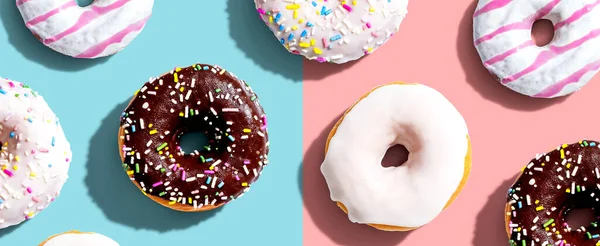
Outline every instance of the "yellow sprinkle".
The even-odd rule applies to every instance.
[[[164,153],[161,151],[158,152],[160,156],[161,155]]]
[[[153,127],[153,124],[149,124],[148,127],[151,128]]]
[[[243,186],[245,187],[249,185],[248,184],[247,182],[243,182],[242,185]]]
[[[180,87],[180,92],[183,92],[185,88],[184,87]]]
[[[311,39],[310,42],[311,46],[317,45],[316,44],[316,40],[315,39]]]
[[[151,135],[158,133],[157,132],[157,130],[152,130],[148,133]]]
[[[176,68],[175,71],[177,72],[181,71],[181,68]]]
[[[154,89],[157,90],[160,88],[157,86],[155,86]]]
[[[372,6],[369,10],[371,12],[375,12],[375,10]]]
[[[34,214],[35,213],[32,212],[28,213],[28,217],[32,217]]]
[[[357,5],[357,1],[355,0],[353,0],[352,3],[355,7]]]
[[[561,159],[564,159],[565,157],[564,149],[561,149],[560,151]]]
[[[570,193],[571,191],[568,187],[565,191],[566,193]]]
[[[132,170],[128,171],[127,170],[127,174],[130,176],[132,176],[134,173],[134,171]]]
[[[545,227],[545,230],[548,231],[549,231],[549,227]]]
[[[178,74],[176,73],[174,73],[174,82],[179,82]]]
[[[304,19],[299,19],[298,22],[300,24],[304,23]]]
[[[183,111],[182,113],[181,111],[179,114],[180,117],[183,117],[184,115]]]
[[[296,10],[300,8],[300,5],[298,4],[289,4],[291,5],[287,5],[286,8],[286,9],[291,10]]]
[[[209,169],[209,170],[213,170],[214,168],[214,166],[210,166]]]
[[[541,165],[542,167],[545,166],[545,163],[542,163]]]
[[[368,48],[367,52],[370,53],[374,50],[373,49],[371,46],[370,48]]]
[[[139,92],[139,90],[138,90],[134,92],[134,96],[138,96],[137,95]]]
[[[246,128],[242,130],[244,131],[242,132],[249,133],[251,132],[251,129]]]
[[[176,203],[176,201],[171,201],[170,200],[169,205],[172,205]]]
[[[36,173],[32,172],[30,173],[30,177],[35,177],[38,175]]]
[[[567,163],[566,168],[569,169],[571,165],[570,163]]]
[[[313,50],[314,50],[315,54],[319,55],[323,53],[322,52],[319,48],[315,47]]]
[[[173,155],[171,154],[170,153],[169,158],[173,158]]]
[[[272,23],[273,23],[274,19],[272,16],[269,16],[269,22]]]
[[[14,165],[13,168],[13,170],[17,171],[19,168],[17,165]]]
[[[305,42],[301,42],[300,41],[299,46],[303,48],[307,48],[310,47],[310,44]]]
[[[14,157],[17,162],[19,162],[20,161],[20,157],[18,156],[16,156]]]
[[[292,28],[292,30],[297,30],[298,28],[297,24],[296,26],[295,24]]]
[[[539,202],[539,200],[535,200],[535,204],[538,204]]]
[[[295,10],[293,12],[293,19],[297,19],[298,17],[298,12],[299,11]]]
[[[564,148],[568,147],[568,144],[564,144],[563,143],[562,148]]]
[[[544,208],[543,206],[538,206],[537,208],[536,206],[536,211],[540,211],[545,209]]]
[[[188,197],[188,203],[191,204],[192,204],[192,200],[191,197]]]

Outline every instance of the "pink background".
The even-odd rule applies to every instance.
[[[505,88],[491,78],[484,69],[472,44],[472,14],[477,3],[469,0],[440,1],[432,0],[410,0],[409,13],[397,35],[389,42],[370,56],[349,65],[319,64],[305,61],[304,68],[304,161],[303,165],[304,227],[304,245],[340,245],[364,246],[419,245],[451,245],[506,246],[508,240],[504,231],[503,210],[506,192],[518,172],[537,153],[545,152],[563,143],[577,142],[582,138],[600,140],[600,131],[595,123],[599,118],[595,113],[596,98],[600,90],[600,82],[598,76],[580,91],[568,97],[559,99],[535,99],[522,96]],[[347,216],[330,201],[327,187],[319,169],[324,156],[324,146],[328,132],[339,117],[352,103],[375,86],[395,81],[418,82],[432,87],[443,93],[462,113],[468,124],[473,146],[473,167],[470,179],[459,198],[430,224],[409,233],[397,233],[381,232],[366,226],[354,224],[348,221]]]

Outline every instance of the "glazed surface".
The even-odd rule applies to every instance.
[[[16,0],[17,7],[20,11],[26,25],[43,44],[65,55],[80,58],[96,58],[111,55],[123,49],[142,31],[152,12],[154,0],[95,0],[90,6],[80,7],[75,0]]]
[[[46,102],[44,98],[27,86],[19,82],[0,78],[0,198],[0,229],[18,224],[37,215],[54,201],[68,177],[68,172],[72,156],[69,142],[67,140],[58,119]]]
[[[408,228],[415,228],[429,223],[442,211],[459,187],[465,174],[465,161],[469,147],[467,126],[461,114],[443,95],[434,89],[421,84],[398,84],[392,83],[375,89],[357,103],[347,112],[330,141],[321,169],[327,183],[332,201],[340,202],[346,207],[349,219],[353,222],[364,224],[374,224]],[[397,144],[404,145],[410,154],[407,160],[402,166],[383,168],[381,162],[388,149]]]
[[[69,232],[52,237],[39,246],[119,246],[119,244],[110,238],[100,234],[94,233]]]
[[[559,0],[534,0],[520,1],[498,0],[480,0],[474,15],[474,42],[485,67],[505,86],[519,93],[533,97],[548,98],[563,96],[573,93],[585,85],[600,69],[600,0],[590,0],[567,1]],[[541,19],[549,19],[554,25],[555,32],[553,40],[547,46],[537,47],[531,37],[531,30],[534,22]]]
[[[190,67],[176,69],[158,78],[153,78],[139,90],[121,117],[121,126],[124,132],[123,145],[124,165],[132,179],[140,185],[145,193],[165,200],[172,204],[178,203],[200,208],[204,206],[220,206],[242,195],[259,176],[263,168],[267,164],[268,144],[267,125],[266,117],[256,95],[248,84],[220,67],[201,64],[197,64]],[[180,136],[188,132],[203,132],[210,142],[203,149],[190,153],[184,153],[179,144]]]
[[[322,1],[296,0],[255,0],[256,7],[261,17],[283,46],[292,53],[302,55],[311,60],[322,62],[343,63],[358,59],[365,55],[373,52],[382,45],[399,30],[400,25],[407,14],[408,0],[365,0],[343,1],[338,0]]]
[[[508,191],[508,209],[506,217],[511,245],[564,245],[580,246],[589,245],[598,245],[600,241],[600,231],[597,220],[584,227],[572,228],[567,224],[565,219],[568,212],[574,209],[586,208],[593,210],[596,216],[600,216],[598,209],[600,202],[600,147],[597,141],[590,141],[585,140],[572,144],[564,144],[547,153],[538,155],[524,168],[522,174]]]

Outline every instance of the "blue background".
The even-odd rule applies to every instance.
[[[252,0],[225,0],[209,1],[187,0],[169,1],[155,0],[153,15],[143,31],[125,50],[107,59],[85,60],[69,58],[53,51],[39,43],[25,27],[13,0],[0,0],[0,76],[29,84],[42,95],[60,118],[73,152],[70,177],[57,201],[33,219],[16,227],[0,230],[0,246],[36,245],[51,235],[71,230],[92,231],[109,236],[124,246],[153,245],[301,245],[302,229],[302,197],[297,187],[302,153],[302,82],[302,61],[300,57],[288,54],[259,19]],[[196,62],[217,64],[249,82],[257,93],[269,118],[269,131],[271,143],[270,162],[260,179],[244,197],[213,212],[186,214],[166,209],[146,198],[130,182],[121,167],[117,143],[117,132],[120,114],[133,94],[149,77],[161,75],[174,67],[191,65]],[[89,4],[91,0],[80,0],[79,4]]]

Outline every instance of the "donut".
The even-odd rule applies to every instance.
[[[574,93],[586,84],[600,70],[600,11],[599,2],[595,0],[568,1],[554,0],[531,0],[519,1],[497,0],[480,0],[474,13],[474,43],[484,65],[491,74],[503,85],[523,95],[538,98],[551,98],[564,96]],[[552,21],[555,31],[553,40],[547,45],[542,47],[537,46],[531,39],[531,29],[534,22],[541,19],[546,19]]]
[[[371,0],[337,1],[255,0],[257,10],[262,19],[283,46],[291,53],[301,55],[310,60],[340,64],[355,60],[373,52],[379,47],[384,44],[399,30],[401,23],[407,14],[408,0]]]
[[[95,0],[90,6],[80,7],[75,0],[16,0],[17,6],[27,27],[43,44],[58,52],[71,57],[91,59],[113,55],[126,47],[141,32],[151,15],[154,0]]]
[[[325,149],[326,155],[321,167],[321,171],[325,178],[332,200],[346,213],[352,222],[369,225],[377,229],[387,231],[406,231],[415,229],[430,222],[456,199],[469,177],[471,166],[471,147],[466,123],[455,107],[439,92],[425,85],[396,82],[377,87],[365,95],[349,108],[337,122],[329,134]],[[388,148],[399,144],[405,146],[410,153],[407,161],[402,166],[383,168],[381,162]]]
[[[177,68],[157,78],[151,78],[136,94],[122,114],[119,135],[119,143],[124,167],[132,181],[147,196],[156,202],[171,209],[186,212],[194,212],[207,211],[221,206],[242,196],[258,178],[264,166],[268,164],[268,154],[269,146],[266,115],[255,93],[247,82],[239,79],[233,74],[216,65],[196,64],[185,68]],[[208,144],[201,149],[186,154],[181,148],[179,138],[187,132],[203,132],[208,140]]]
[[[28,86],[16,81],[0,78],[0,188],[0,229],[19,224],[26,220],[34,217],[58,197],[61,189],[68,177],[68,172],[72,156],[69,142],[67,140],[57,117],[42,97]]]
[[[74,231],[70,231],[62,234],[55,235],[47,239],[43,242],[38,245],[41,246],[119,246],[119,244],[112,239],[106,236],[100,234],[94,233]]]
[[[600,214],[597,209],[600,202],[600,153],[600,145],[598,141],[583,140],[576,143],[562,145],[545,154],[539,154],[524,167],[520,175],[508,191],[505,215],[506,229],[511,245],[600,245],[600,230],[597,220],[592,222],[588,227],[572,228],[566,222],[567,214],[574,209],[580,209],[591,208],[597,218]]]

